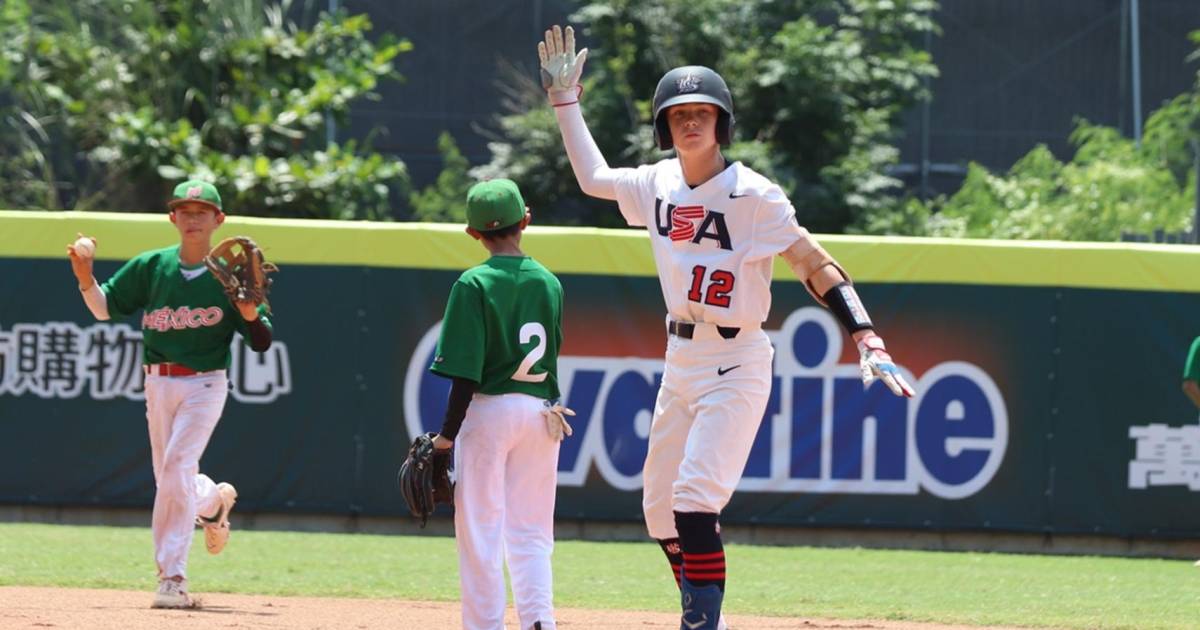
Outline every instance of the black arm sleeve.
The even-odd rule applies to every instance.
[[[454,377],[449,395],[445,417],[440,435],[451,441],[455,440],[463,422],[467,409],[478,386],[475,381],[459,377]]]
[[[246,323],[247,330],[249,334],[249,344],[251,349],[256,352],[263,352],[270,348],[272,341],[272,333],[270,328],[263,321],[262,316]]]
[[[846,330],[848,333],[852,334],[861,330],[873,329],[873,325],[852,284],[848,282],[842,282],[832,288],[822,296],[829,309]]]

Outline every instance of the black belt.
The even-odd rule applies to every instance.
[[[694,336],[696,324],[687,322],[672,321],[668,322],[668,333],[686,339],[692,339]],[[726,327],[717,325],[716,328],[719,335],[725,339],[734,339],[739,333],[741,328],[735,327]]]

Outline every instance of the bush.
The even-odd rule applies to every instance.
[[[344,123],[352,100],[372,97],[379,80],[398,79],[391,62],[411,45],[386,35],[373,42],[366,37],[372,26],[366,16],[320,13],[306,29],[295,24],[290,0],[271,2],[188,0],[39,0],[5,0],[0,16],[0,84],[2,120],[0,158],[0,204],[54,209],[158,211],[174,182],[190,175],[213,180],[226,196],[228,209],[237,214],[345,218],[385,218],[391,215],[391,191],[408,189],[405,166],[354,142],[339,145],[326,139],[328,120]]]
[[[591,132],[612,166],[650,162],[669,157],[652,144],[650,101],[657,81],[672,66],[694,64],[711,66],[725,77],[734,95],[737,142],[726,153],[779,182],[791,196],[803,224],[816,231],[841,231],[867,211],[892,211],[903,202],[894,195],[899,182],[883,174],[899,157],[892,143],[901,114],[923,96],[922,80],[937,73],[927,53],[915,45],[924,33],[937,30],[930,16],[936,5],[930,0],[794,0],[783,2],[768,0],[608,0],[586,3],[572,18],[579,43],[592,51],[584,71],[583,107]],[[603,225],[624,224],[609,203],[582,198],[563,149],[552,111],[537,80],[510,72],[503,79],[509,94],[508,113],[499,118],[490,164],[477,170],[479,176],[505,175],[518,180],[532,205],[553,208],[558,221]]]
[[[873,212],[864,217],[857,229],[867,233],[999,238],[1117,241],[1124,232],[1147,234],[1160,229],[1169,233],[1192,230],[1196,199],[1195,163],[1200,153],[1200,75],[1195,88],[1167,103],[1148,118],[1140,147],[1116,129],[1078,121],[1070,140],[1076,151],[1070,162],[1059,162],[1044,145],[1038,145],[1004,174],[993,174],[979,164],[972,163],[962,187],[949,198],[940,198],[925,204],[912,200],[901,212]],[[1190,36],[1200,44],[1200,30]],[[1191,59],[1200,58],[1200,50]]]

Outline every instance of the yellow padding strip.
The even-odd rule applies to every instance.
[[[1111,243],[1035,242],[819,235],[818,239],[858,282],[887,283],[937,283],[1020,286],[1049,286],[1191,292],[1200,289],[1200,246]],[[229,217],[216,238],[237,234],[249,235],[263,246],[269,259],[281,264],[342,265],[426,269],[461,270],[478,263],[488,255],[459,225],[293,220]],[[65,246],[80,232],[99,238],[98,257],[104,260],[126,260],[139,252],[177,242],[179,236],[165,214],[0,211],[0,258],[65,258]],[[656,276],[646,231],[531,226],[522,242],[523,249],[556,273],[640,276]],[[776,259],[775,276],[780,281],[796,281],[783,259]]]

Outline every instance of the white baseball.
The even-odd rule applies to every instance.
[[[95,246],[92,240],[87,237],[80,237],[74,242],[73,247],[76,254],[82,258],[91,258],[94,256]]]

